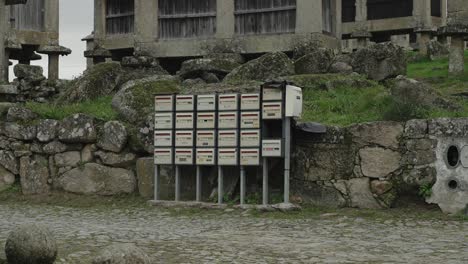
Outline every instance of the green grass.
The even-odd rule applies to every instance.
[[[74,115],[72,114],[81,113],[86,114],[96,118],[101,119],[105,121],[113,120],[117,119],[117,114],[111,106],[112,99],[111,95],[106,97],[101,97],[94,100],[71,104],[57,104],[49,103],[43,104],[39,103],[29,102],[25,106],[36,113],[42,118],[61,120],[62,119]]]

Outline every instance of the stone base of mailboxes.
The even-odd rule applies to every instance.
[[[257,210],[261,212],[271,212],[280,211],[282,212],[299,211],[302,209],[300,206],[294,204],[288,203],[283,203],[271,205],[242,205],[228,206],[227,204],[207,203],[203,202],[181,201],[178,202],[174,201],[159,201],[151,200],[147,203],[153,206],[165,208],[194,208],[205,209],[224,210],[230,208],[244,210]]]

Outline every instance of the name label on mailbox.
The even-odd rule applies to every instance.
[[[240,165],[243,166],[258,166],[260,163],[260,150],[258,149],[241,149],[240,152]]]
[[[154,153],[154,161],[155,165],[170,165],[173,163],[173,159],[172,150],[171,148],[155,148]]]
[[[218,149],[218,165],[229,166],[234,166],[238,165],[238,149],[234,148],[228,148],[224,149]]]
[[[216,139],[216,135],[215,131],[197,131],[197,140],[196,138],[197,143],[196,146],[199,147],[214,147],[216,142],[215,139]]]
[[[241,97],[241,110],[260,110],[260,94],[242,94]]]
[[[176,129],[193,129],[194,127],[194,113],[176,113]]]
[[[196,154],[196,164],[199,165],[215,165],[215,158],[216,152],[215,154],[215,149],[197,149]]]
[[[254,112],[242,112],[241,115],[241,128],[244,129],[255,129],[260,128],[260,112],[256,111]]]
[[[155,131],[154,134],[154,143],[155,147],[168,147],[172,146],[172,139],[173,131],[169,130],[170,131]]]
[[[213,112],[209,112],[205,113],[204,112],[200,113],[197,113],[197,128],[210,129],[214,129],[215,127],[216,114]]]
[[[194,100],[195,96],[193,95],[179,95],[177,96],[176,97],[176,111],[194,111]]]
[[[219,112],[218,115],[218,128],[225,129],[237,128],[238,126],[238,112]]]
[[[223,111],[234,110],[238,110],[238,94],[224,94],[218,96],[218,104],[219,110]]]
[[[281,157],[283,156],[282,151],[282,140],[280,139],[274,139],[270,140],[263,140],[262,143],[262,156],[265,157]]]
[[[262,97],[263,95],[263,101],[271,101],[276,100],[281,101],[283,98],[283,93],[281,89],[264,87],[266,88],[263,88],[263,92]]]
[[[195,133],[192,131],[176,131],[175,134],[175,146],[178,147],[193,147],[194,140],[193,134]]]
[[[238,134],[237,130],[221,130],[219,131],[218,132],[218,147],[237,147],[238,145]]]
[[[155,128],[156,130],[161,129],[172,129],[173,127],[173,113],[171,112],[167,112],[169,113],[156,113],[155,116]]]
[[[155,111],[157,112],[162,111],[166,111],[170,112],[174,110],[174,95],[158,95],[156,96],[155,97]]]
[[[260,130],[243,130],[242,132],[241,130],[240,143],[241,147],[259,147],[260,145],[260,138],[261,138],[260,134]]]
[[[193,165],[193,149],[175,149],[175,164],[178,165]]]
[[[263,112],[263,119],[282,119],[282,102],[270,102],[266,103],[263,103],[263,108],[262,106]]]
[[[197,110],[200,111],[212,111],[216,110],[216,95],[198,95],[197,100]]]

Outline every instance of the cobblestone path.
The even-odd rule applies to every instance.
[[[222,214],[193,215],[187,214],[178,217],[167,211],[155,208],[145,209],[79,209],[50,206],[22,206],[14,205],[0,205],[0,245],[4,245],[8,232],[18,224],[35,222],[50,226],[59,242],[59,263],[89,263],[96,252],[104,246],[114,243],[133,243],[145,250],[152,258],[155,263],[397,263],[468,263],[468,222],[432,220],[375,220],[345,216],[330,216],[304,220],[263,218],[253,217],[239,211]]]

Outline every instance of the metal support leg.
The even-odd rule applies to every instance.
[[[180,168],[181,167],[177,166],[175,168],[175,200],[176,202],[180,201]]]
[[[241,166],[240,169],[240,205],[244,205],[245,203],[246,185],[246,174],[244,166]]]
[[[159,189],[160,187],[160,173],[159,169],[160,169],[158,165],[155,165],[154,174],[154,200],[157,201],[160,199]]]
[[[267,158],[263,158],[263,198],[263,205],[268,205],[269,201],[269,189],[268,176],[269,178],[268,171],[268,160]]]
[[[197,202],[201,202],[202,198],[202,181],[201,168],[202,167],[198,166],[196,168],[196,200]]]
[[[218,204],[222,204],[223,202],[224,191],[223,190],[223,171],[222,166],[218,166]]]
[[[285,149],[285,154],[284,175],[284,203],[289,203],[290,189],[290,160],[291,138],[291,121],[289,117],[288,117],[284,119],[284,123]]]

